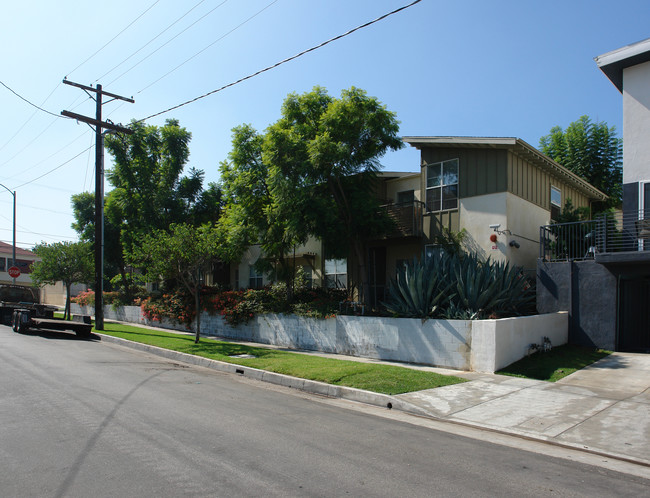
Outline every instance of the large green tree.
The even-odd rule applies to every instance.
[[[592,122],[588,116],[583,116],[573,122],[564,130],[559,126],[553,127],[548,135],[543,136],[540,140],[540,150],[545,154],[564,166],[609,196],[609,200],[596,208],[600,210],[620,205],[622,196],[622,139],[617,137],[615,127],[610,127],[604,122]]]
[[[262,151],[264,136],[259,134],[249,125],[243,125],[233,129],[232,149],[228,161],[224,161],[220,166],[220,171],[225,205],[223,215],[219,221],[219,227],[222,243],[222,256],[229,261],[239,261],[246,250],[253,244],[260,244],[265,256],[257,264],[260,269],[274,273],[276,277],[287,282],[287,289],[290,293],[293,279],[293,268],[287,255],[294,246],[304,242],[309,234],[306,226],[296,227],[296,220],[300,218],[298,211],[288,216],[277,209],[277,200],[272,193],[269,186],[269,165],[263,160]]]
[[[173,223],[189,223],[195,226],[215,222],[219,219],[221,204],[221,190],[217,184],[211,183],[204,189],[204,171],[190,167],[187,175],[183,174],[189,158],[189,144],[192,134],[180,126],[177,120],[169,120],[161,127],[132,122],[133,135],[107,135],[105,144],[114,161],[114,167],[107,172],[107,179],[114,188],[106,195],[104,204],[105,274],[109,278],[119,275],[120,287],[127,299],[132,297],[132,282],[126,270],[125,253],[132,251],[146,234],[154,230],[166,230]],[[79,234],[81,239],[94,244],[95,232],[94,207],[94,194],[87,192],[73,195],[72,202],[75,220],[72,226]]]
[[[350,272],[363,300],[369,298],[365,243],[369,239],[382,235],[391,225],[390,219],[379,207],[377,176],[380,166],[378,161],[387,151],[400,149],[404,145],[399,136],[399,123],[394,113],[364,91],[355,87],[342,91],[340,98],[331,97],[322,87],[315,87],[310,93],[289,95],[282,107],[282,118],[268,128],[263,145],[263,157],[269,168],[270,186],[274,201],[273,209],[281,216],[291,220],[297,230],[307,229],[323,241],[330,256],[349,257],[358,265]]]
[[[207,190],[203,189],[204,171],[190,167],[187,175],[182,175],[189,159],[189,144],[192,134],[180,125],[177,120],[169,119],[162,128],[133,121],[130,126],[135,132],[131,135],[107,135],[105,145],[113,158],[114,166],[107,173],[107,179],[113,187],[112,200],[119,206],[123,218],[122,243],[129,251],[146,233],[156,229],[167,229],[171,224],[189,222],[197,225],[218,219],[220,196],[219,188],[214,184],[210,184]]]
[[[172,224],[168,230],[156,230],[144,236],[140,243],[129,256],[130,263],[142,269],[143,274],[148,281],[154,282],[163,279],[171,279],[181,282],[189,292],[193,294],[195,301],[195,342],[198,343],[200,338],[200,295],[203,279],[203,272],[216,257],[218,252],[218,238],[215,233],[212,225],[205,225],[197,228],[189,224]]]
[[[34,252],[42,259],[33,264],[31,278],[36,285],[55,284],[60,281],[64,283],[66,290],[66,303],[64,313],[64,318],[69,318],[70,310],[71,286],[75,283],[88,283],[92,281],[94,273],[94,268],[92,260],[92,253],[90,244],[83,242],[59,242],[51,244],[44,243],[36,245]]]

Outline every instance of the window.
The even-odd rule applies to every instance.
[[[347,259],[325,259],[325,274],[326,284],[328,288],[347,288]]]
[[[414,194],[414,190],[411,190],[407,191],[397,192],[397,204],[411,204],[414,202],[415,198]]]
[[[0,271],[6,271],[6,258],[2,257],[0,259]]]
[[[306,288],[308,289],[312,289],[313,285],[313,276],[311,267],[303,264],[302,268],[302,272],[304,279]]]
[[[252,265],[249,268],[249,288],[258,289],[263,287],[263,274]]]
[[[427,171],[426,203],[428,212],[434,212],[455,209],[458,207],[458,158],[437,163],[427,164]]]
[[[445,250],[442,245],[435,244],[425,245],[425,257],[427,260],[435,257],[440,258],[443,254]]]
[[[558,187],[551,186],[550,196],[551,214],[551,219],[554,220],[558,219],[561,211],[562,203],[562,196],[561,191]]]

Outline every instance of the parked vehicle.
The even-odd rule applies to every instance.
[[[74,331],[79,337],[89,337],[92,327],[89,316],[74,316],[72,321],[54,318],[54,312],[57,308],[53,306],[39,303],[38,295],[32,288],[13,285],[0,285],[0,322],[5,325],[10,325],[15,332],[25,333],[30,329],[69,330]]]

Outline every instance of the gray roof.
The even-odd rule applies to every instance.
[[[650,61],[650,38],[639,42],[620,48],[599,56],[594,59],[601,70],[620,91],[623,92],[623,76],[622,78],[623,69],[646,62]]]
[[[527,143],[519,138],[511,137],[445,137],[439,136],[435,137],[427,136],[422,137],[406,136],[401,139],[410,145],[420,149],[424,147],[467,148],[483,148],[508,149],[526,159],[542,170],[551,172],[557,176],[562,178],[568,183],[581,190],[594,199],[601,200],[607,199],[607,195],[602,192],[580,177]]]

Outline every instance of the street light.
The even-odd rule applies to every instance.
[[[16,266],[16,192],[11,190],[2,184],[0,184],[3,188],[13,195],[13,243],[12,266]],[[13,284],[15,285],[16,281],[15,277],[12,277]]]

